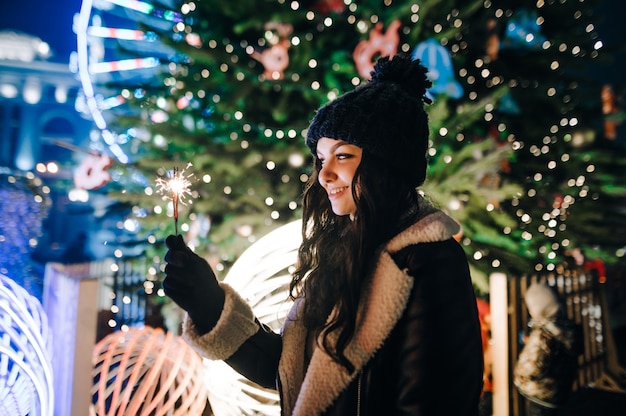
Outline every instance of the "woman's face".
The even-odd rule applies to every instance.
[[[353,218],[356,211],[356,205],[352,193],[352,184],[355,173],[362,159],[362,149],[359,147],[340,140],[328,138],[320,138],[317,143],[317,157],[321,163],[321,167],[318,177],[319,182],[326,191],[334,213],[339,216],[348,215]]]

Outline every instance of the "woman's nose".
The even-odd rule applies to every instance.
[[[332,162],[328,161],[326,161],[322,167],[319,173],[319,178],[322,183],[327,183],[325,182],[332,181],[335,177],[336,179],[336,174],[333,169]]]

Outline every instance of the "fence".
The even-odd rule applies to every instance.
[[[527,289],[533,282],[543,282],[556,289],[565,305],[568,316],[577,326],[581,348],[578,357],[578,374],[573,386],[574,390],[587,386],[611,391],[626,392],[626,371],[620,367],[616,348],[610,326],[608,308],[604,288],[595,272],[583,269],[562,270],[552,273],[511,278],[499,273],[492,275],[490,281],[490,292],[493,356],[493,416],[519,416],[525,414],[526,401],[517,391],[512,381],[513,375],[512,371],[522,347],[521,338],[527,328],[529,316],[524,297]]]

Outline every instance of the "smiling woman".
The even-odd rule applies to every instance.
[[[476,303],[465,253],[453,236],[460,230],[457,222],[430,204],[416,190],[425,180],[429,129],[425,103],[430,103],[425,94],[430,85],[424,66],[403,54],[379,59],[371,80],[321,107],[308,128],[306,142],[314,158],[314,168],[303,192],[301,238],[289,285],[289,299],[293,302],[280,330],[264,325],[251,305],[253,299],[226,282],[220,283],[209,264],[187,246],[181,235],[171,235],[165,240],[168,248],[163,289],[171,299],[188,312],[182,331],[187,341],[207,359],[225,362],[247,379],[269,389],[279,389],[281,414],[296,416],[300,415],[457,414],[476,416],[482,385],[482,344]]]
[[[356,191],[351,187],[358,167],[361,161],[363,150],[357,146],[348,143],[343,141],[329,138],[322,138],[318,141],[317,150],[317,156],[322,167],[318,177],[320,183],[326,191],[334,213],[341,216],[348,215],[352,218],[356,211],[356,204],[352,193]]]

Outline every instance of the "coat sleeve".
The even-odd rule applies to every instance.
[[[247,302],[231,287],[227,284],[221,283],[225,296],[224,308],[217,323],[213,329],[207,333],[199,334],[193,322],[187,314],[183,323],[183,337],[202,357],[213,360],[223,360],[238,372],[250,380],[266,388],[276,388],[276,376],[282,345],[281,337],[259,322]]]
[[[395,383],[396,415],[426,415],[439,414],[472,416],[478,413],[478,403],[482,389],[483,367],[482,347],[476,300],[465,255],[461,247],[453,239],[441,242],[414,245],[400,253],[397,261],[414,279],[414,286],[403,316],[391,335],[393,347],[387,353],[394,354],[397,358],[390,357],[383,361],[395,363],[397,376],[395,381],[390,378],[389,383]]]

